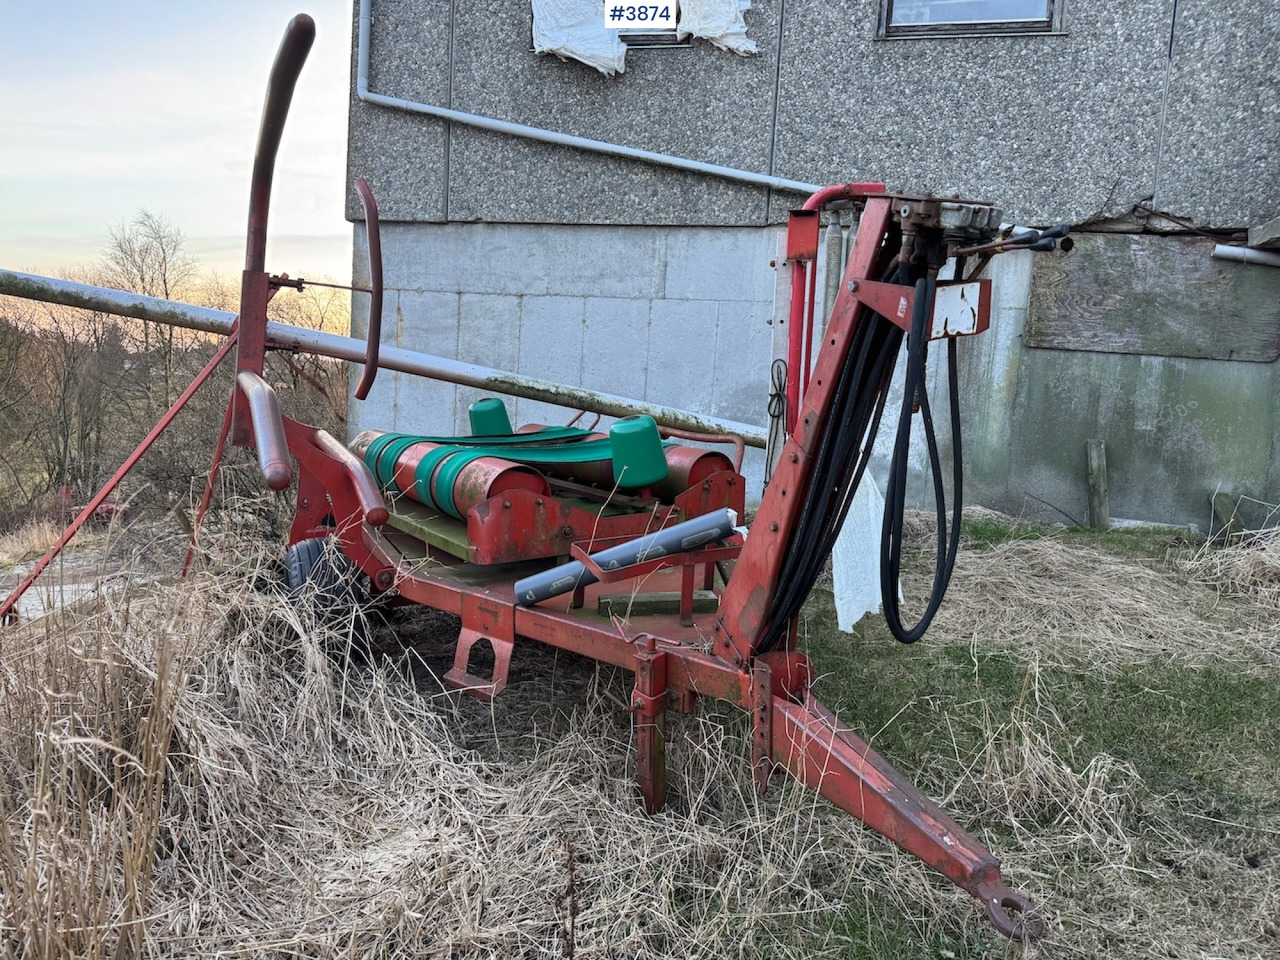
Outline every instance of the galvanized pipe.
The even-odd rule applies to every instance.
[[[649,415],[662,426],[708,434],[737,434],[751,447],[764,448],[768,432],[761,427],[594,391],[414,351],[384,345],[377,360],[379,367],[509,395],[615,416]],[[223,335],[229,334],[236,316],[231,313],[74,282],[0,269],[0,294],[125,316]],[[365,362],[366,343],[352,338],[271,322],[267,323],[267,341],[273,348],[300,351],[358,363]]]
[[[703,515],[590,555],[591,560],[602,570],[611,571],[671,555],[689,551],[710,542],[726,539],[736,533],[738,519],[734,510],[726,509]],[[575,560],[516,581],[513,586],[517,604],[529,606],[580,587],[598,583],[598,578],[581,562]]]
[[[810,194],[819,189],[819,185],[677,157],[670,155],[562,133],[372,92],[368,88],[369,40],[372,19],[371,0],[360,0],[357,42],[357,71],[356,94],[362,101],[405,111],[417,113],[493,132],[672,168],[770,188]]]
[[[1215,258],[1264,265],[1280,267],[1280,253],[1245,247],[1217,244],[1210,255]]]

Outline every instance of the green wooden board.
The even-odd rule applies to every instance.
[[[622,618],[639,616],[662,615],[675,615],[679,613],[680,596],[678,592],[663,592],[603,595],[598,598],[597,613],[601,616],[617,615]],[[718,599],[714,591],[696,590],[693,594],[693,613],[714,613],[718,608]]]
[[[402,497],[397,499],[389,508],[389,526],[415,537],[433,547],[463,560],[468,558],[469,544],[465,522],[443,516],[415,502]]]

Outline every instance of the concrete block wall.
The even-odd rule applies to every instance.
[[[385,289],[383,343],[751,424],[765,424],[767,374],[770,360],[776,228],[565,226],[510,224],[385,224],[382,230]],[[366,402],[352,401],[351,433],[371,428],[437,435],[469,433],[467,406],[484,394],[475,389],[384,371]],[[566,423],[577,411],[527,399],[506,398],[513,423]],[[763,480],[763,455],[750,450],[743,469],[757,493]],[[366,282],[363,230],[356,229],[354,262],[357,286]],[[354,335],[363,336],[368,300],[359,294],[353,305]]]

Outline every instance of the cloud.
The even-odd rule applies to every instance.
[[[124,0],[116,4],[30,4],[6,30],[16,32],[15,53],[0,70],[0,205],[0,265],[41,262],[58,242],[75,255],[102,247],[109,227],[144,207],[167,215],[192,239],[244,236],[254,149],[268,71],[293,4],[239,0],[209,5],[177,5]],[[351,8],[338,0],[314,3],[319,34],[295,95],[276,171],[271,225],[289,235],[319,237],[317,249],[351,239],[343,217]],[[63,43],[41,44],[41,38],[55,33]]]

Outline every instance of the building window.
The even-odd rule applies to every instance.
[[[682,39],[677,39],[676,31],[659,31],[625,30],[617,31],[623,43],[629,48],[650,48],[691,47],[693,39],[692,35],[687,35]]]
[[[1064,0],[882,0],[878,34],[882,38],[1061,33],[1061,10]]]

